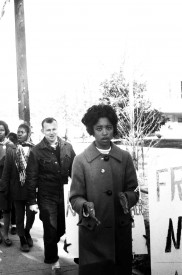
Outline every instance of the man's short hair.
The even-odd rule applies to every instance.
[[[54,118],[52,117],[48,117],[44,119],[41,124],[43,129],[44,125],[44,123],[53,123],[55,121],[56,122],[58,121]]]

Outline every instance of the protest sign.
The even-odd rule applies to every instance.
[[[64,192],[65,210],[66,229],[66,241],[68,256],[71,258],[78,258],[78,225],[77,227],[78,219],[78,214],[73,210],[69,201],[69,194],[70,186],[70,182],[66,185],[64,185]]]
[[[152,275],[182,275],[182,258],[181,237],[182,215],[182,155],[180,150],[169,150],[167,155],[165,150],[160,156],[156,156],[155,159],[151,159],[148,166],[149,170],[148,174],[149,190],[149,206],[150,228],[151,265]]]
[[[146,240],[146,233],[144,221],[143,212],[143,206],[142,201],[140,198],[138,202],[131,210],[131,214],[133,218],[132,229],[132,251],[133,255],[138,254],[136,255],[143,254],[148,254]]]

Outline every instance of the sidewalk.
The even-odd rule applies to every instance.
[[[13,235],[9,234],[9,236],[13,242],[13,245],[9,247],[5,246],[2,242],[0,245],[0,275],[51,275],[51,265],[44,263],[44,257],[43,236],[42,223],[39,219],[39,217],[37,213],[34,225],[31,231],[31,235],[35,245],[31,248],[30,252],[26,253],[21,252],[19,247],[20,245],[19,238],[17,235]],[[78,266],[74,262],[72,258],[69,258],[69,256],[63,249],[63,241],[61,240],[58,245],[58,248],[62,270],[62,273],[59,275],[78,275]]]
[[[18,235],[13,235],[9,234],[9,237],[13,242],[12,246],[8,247],[1,243],[0,246],[0,275],[51,275],[51,265],[44,263],[44,255],[43,236],[42,223],[39,219],[38,213],[35,220],[34,225],[31,231],[31,235],[34,241],[34,245],[28,253],[23,253],[20,249],[20,244]],[[73,258],[70,258],[68,253],[66,253],[63,249],[64,242],[61,240],[58,245],[58,249],[62,271],[59,275],[78,275],[78,265],[74,263]],[[143,273],[133,268],[132,275],[144,275]]]

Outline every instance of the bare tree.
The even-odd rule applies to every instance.
[[[118,129],[119,133],[118,137],[130,152],[132,156],[137,171],[139,167],[139,162],[142,158],[142,162],[144,165],[144,147],[147,143],[147,148],[153,147],[161,139],[147,139],[152,135],[159,130],[161,126],[165,124],[166,120],[165,116],[160,112],[153,108],[149,100],[145,97],[146,85],[145,83],[138,83],[135,81],[128,83],[125,79],[122,71],[118,74],[113,74],[109,80],[105,80],[101,85],[103,92],[103,96],[100,101],[111,105],[115,109],[119,119],[118,125]]]

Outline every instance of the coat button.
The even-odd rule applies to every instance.
[[[101,173],[105,173],[105,169],[101,169]]]
[[[112,195],[112,191],[111,190],[107,190],[106,193],[109,197],[110,196]]]

